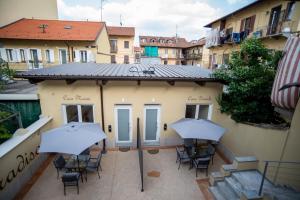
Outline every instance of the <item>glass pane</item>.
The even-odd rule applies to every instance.
[[[129,109],[118,109],[118,140],[121,141],[129,141]]]
[[[198,119],[208,119],[208,117],[209,105],[199,105],[199,108]]]
[[[66,64],[67,63],[66,52],[65,50],[61,50],[60,53],[61,51],[61,60],[62,58],[61,62],[62,64]]]
[[[186,105],[186,109],[185,118],[195,118],[196,109],[196,105]]]
[[[82,122],[94,122],[93,115],[93,106],[89,105],[83,105],[81,106],[82,118]]]
[[[146,128],[145,139],[148,140],[156,140],[157,128],[157,109],[146,109]]]
[[[72,122],[78,122],[78,114],[77,105],[67,105],[66,108],[67,119],[67,123]]]

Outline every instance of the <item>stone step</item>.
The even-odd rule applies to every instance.
[[[218,189],[221,193],[221,195],[222,193],[224,198],[225,196],[225,199],[232,200],[236,200],[234,199],[238,200],[239,199],[238,195],[234,192],[230,185],[229,185],[223,181],[219,182],[217,182],[217,185]]]
[[[232,177],[227,177],[224,179],[226,183],[230,186],[235,193],[236,195],[240,197],[242,194],[243,190],[243,186],[237,181]]]
[[[215,199],[216,200],[226,200],[220,192],[217,186],[211,186],[210,188],[209,186],[209,190],[212,194]]]

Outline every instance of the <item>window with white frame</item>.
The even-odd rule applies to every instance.
[[[50,54],[50,50],[48,48],[46,51],[45,49],[46,62],[49,63],[51,62]]]
[[[87,62],[87,51],[80,51],[80,62],[85,63]]]
[[[76,105],[72,104],[74,105],[63,105],[63,109],[64,121],[65,123],[76,122],[94,122],[94,106],[92,105]]]
[[[13,53],[13,49],[6,49],[7,58],[8,60],[6,61],[10,62],[13,62],[14,60]]]
[[[211,119],[212,105],[204,104],[188,104],[190,105],[186,105],[186,107],[185,118],[202,119]]]
[[[26,62],[25,51],[24,49],[20,49],[20,57],[21,61],[20,59],[21,62]]]

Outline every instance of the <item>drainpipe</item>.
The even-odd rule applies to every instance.
[[[105,124],[104,113],[104,109],[103,94],[103,85],[97,81],[97,85],[99,85],[100,93],[100,98],[101,112],[102,128],[105,133]],[[103,146],[102,153],[106,154],[104,153],[108,152],[106,150],[106,141],[107,140],[103,139]]]

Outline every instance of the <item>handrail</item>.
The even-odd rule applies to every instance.
[[[141,181],[141,192],[145,191],[144,190],[144,185],[143,181],[144,183],[143,170],[143,151],[141,143],[140,131],[139,118],[137,118],[137,145],[139,160],[140,171]]]
[[[279,161],[273,160],[270,160],[266,161],[262,161],[266,163],[265,164],[262,178],[259,189],[258,195],[261,196],[262,194],[262,193],[264,182],[265,181],[268,168],[269,167],[275,167],[273,166],[269,166],[269,164],[274,163],[278,164],[277,168],[280,168],[280,164],[293,164],[300,165],[300,162],[294,161]],[[277,178],[278,173],[278,169],[275,174],[275,178]]]
[[[294,164],[300,164],[300,162],[290,161],[280,161],[270,160],[266,160],[268,161],[264,161],[262,162],[275,163],[281,163]]]

